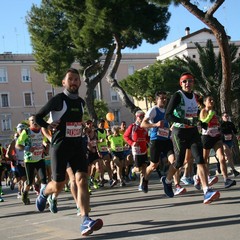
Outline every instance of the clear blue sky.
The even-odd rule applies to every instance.
[[[30,40],[25,19],[28,11],[30,11],[32,4],[40,4],[41,0],[0,0],[0,7],[1,11],[0,18],[0,53],[6,52],[19,53],[31,53],[32,51]],[[127,49],[123,52],[131,53],[134,52],[138,53],[149,52],[158,52],[159,48],[167,44],[180,38],[185,35],[185,27],[190,27],[192,33],[193,32],[205,27],[205,25],[181,6],[177,7],[171,6],[169,10],[172,15],[168,24],[170,27],[170,31],[166,40],[153,45],[144,43],[143,45],[135,50]],[[219,20],[221,24],[225,26],[226,31],[233,41],[240,40],[240,31],[238,25],[240,22],[240,16],[239,12],[240,8],[240,0],[225,0],[225,2],[214,16]],[[208,8],[208,2],[202,4],[202,8]]]

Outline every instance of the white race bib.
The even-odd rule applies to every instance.
[[[158,136],[168,138],[169,136],[169,129],[167,128],[159,128],[157,134]]]
[[[82,123],[80,122],[66,122],[66,137],[74,138],[77,137],[81,137],[82,135]]]
[[[224,134],[224,140],[227,141],[231,141],[232,139],[232,134]]]

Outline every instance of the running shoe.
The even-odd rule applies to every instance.
[[[28,196],[28,192],[23,192],[22,197],[22,201],[24,204],[25,205],[29,205],[30,204],[30,200]]]
[[[80,208],[77,208],[77,216],[81,216]]]
[[[70,188],[67,186],[65,186],[64,189],[65,192],[70,192]]]
[[[188,185],[190,185],[194,184],[194,180],[193,182],[192,178],[190,178],[183,176],[180,180],[183,184]]]
[[[179,184],[177,184],[175,190],[174,195],[177,196],[175,195],[180,195],[186,193],[186,188],[181,187]]]
[[[117,186],[117,180],[113,180],[113,178],[110,182],[110,186],[111,188],[115,186],[116,184]]]
[[[36,201],[36,207],[38,211],[43,212],[46,206],[47,201],[47,197],[43,195],[43,190],[44,192],[45,187],[40,189],[40,193],[37,198]]]
[[[209,175],[208,181],[208,185],[211,186],[214,184],[216,184],[218,181],[218,177],[216,176],[210,177]]]
[[[10,182],[10,189],[13,190],[14,190],[15,185],[12,179]]]
[[[236,170],[234,168],[233,173],[236,178],[240,173]]]
[[[137,178],[137,177],[136,173],[132,171],[133,169],[132,167],[129,172],[129,175],[128,176],[131,181],[135,181]]]
[[[194,175],[193,178],[194,182],[194,186],[197,190],[201,190],[201,183],[199,177],[196,175]]]
[[[39,195],[40,191],[40,186],[38,184],[34,184],[34,188],[36,195]]]
[[[21,192],[18,192],[17,197],[17,199],[20,199],[22,197]]]
[[[232,186],[236,185],[236,181],[235,180],[227,179],[226,180],[224,183],[224,187],[226,188],[230,188]]]
[[[143,191],[143,188],[141,183],[138,187],[138,191]]]
[[[120,182],[120,187],[122,187],[126,186],[126,184],[122,179]]]
[[[0,202],[4,202],[4,200],[0,195]]]
[[[148,193],[148,180],[145,180],[143,177],[142,184],[142,190],[144,193]]]
[[[57,199],[53,199],[52,196],[53,195],[49,195],[47,199],[47,200],[49,204],[49,210],[53,213],[57,213],[58,212],[57,203]]]
[[[172,183],[166,183],[166,178],[164,175],[161,179],[161,183],[162,182],[164,187],[164,191],[167,196],[171,198],[174,197],[174,193],[172,187]]]
[[[94,231],[100,230],[101,229],[103,225],[103,221],[100,219],[93,220],[90,218],[86,218],[82,224],[81,224],[80,228],[81,234],[82,236],[86,236],[90,235]]]
[[[208,189],[208,190],[204,195],[204,199],[203,203],[206,204],[212,203],[211,202],[216,200],[220,198],[220,194],[219,191],[213,191],[212,189]]]

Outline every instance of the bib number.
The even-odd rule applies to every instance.
[[[165,128],[159,128],[157,134],[157,135],[161,137],[168,138],[169,136],[169,129]]]
[[[73,138],[77,137],[81,137],[82,135],[82,123],[80,122],[67,122],[66,125],[66,137]]]
[[[224,140],[227,141],[231,141],[232,139],[232,134],[224,134]]]

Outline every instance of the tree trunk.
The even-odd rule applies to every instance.
[[[126,93],[118,83],[116,79],[115,78],[116,73],[120,63],[122,56],[121,51],[121,47],[120,42],[117,37],[115,37],[116,49],[116,53],[112,68],[107,76],[107,80],[111,87],[113,89],[117,92],[122,102],[126,107],[130,109],[131,113],[136,114],[134,113],[138,110],[140,110],[140,108],[135,105],[134,104],[130,99]]]
[[[189,0],[181,0],[180,2],[188,11],[194,15],[209,27],[212,31],[218,43],[221,56],[222,64],[222,80],[220,94],[220,98],[221,112],[227,111],[230,115],[231,111],[231,66],[230,53],[229,48],[228,37],[223,26],[219,22],[213,15],[217,10],[224,2],[226,0],[218,0],[205,12],[199,9],[196,5],[192,4]]]

